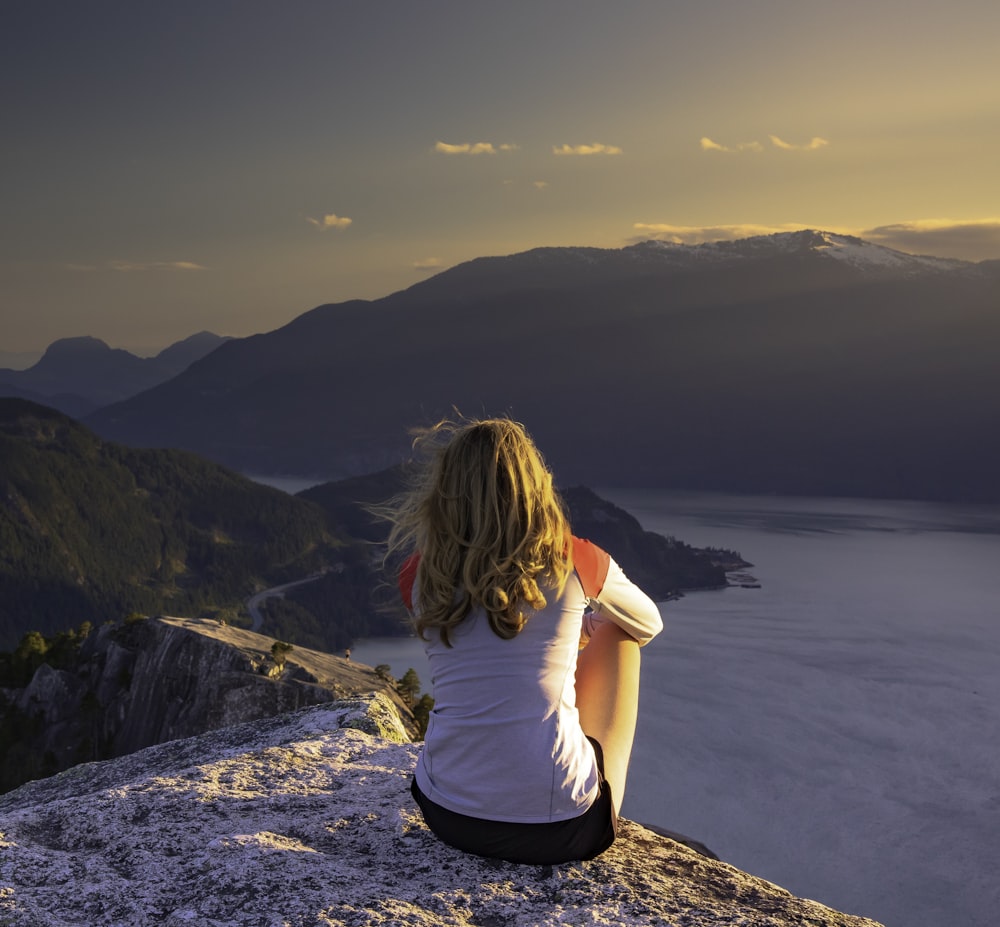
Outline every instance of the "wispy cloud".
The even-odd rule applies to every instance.
[[[414,260],[411,265],[411,268],[422,271],[429,271],[439,269],[444,266],[443,260],[436,257],[425,258]]]
[[[518,149],[517,145],[510,143],[495,144],[490,142],[482,142],[453,144],[437,141],[433,150],[448,155],[479,155],[484,154],[493,155],[499,152],[510,152]]]
[[[72,264],[66,265],[66,270],[87,272],[98,271],[127,272],[160,271],[200,271],[209,269],[203,265],[188,261],[147,261],[143,262],[115,259],[99,264]]]
[[[544,180],[536,180],[534,181],[527,182],[529,186],[533,187],[539,190],[544,190],[549,186],[549,182]],[[503,180],[503,185],[507,187],[522,187],[522,181],[508,178],[508,179]]]
[[[799,230],[808,226],[800,224],[766,225],[742,224],[707,226],[682,226],[665,223],[634,223],[633,228],[641,234],[631,240],[634,242],[652,239],[666,241],[678,244],[697,244],[725,240],[733,240],[762,235]]]
[[[768,136],[774,147],[784,150],[793,150],[804,151],[817,150],[830,145],[828,140],[817,136],[812,138],[810,141],[804,144],[792,144],[773,134]]]
[[[990,259],[1000,259],[1000,218],[990,218],[971,220],[959,220],[941,218],[910,221],[880,226],[857,232],[860,237],[904,252],[976,261]]]
[[[745,142],[739,143],[733,146],[722,145],[707,137],[701,137],[700,142],[701,149],[707,151],[731,152],[750,151],[759,152],[763,150],[763,146],[758,141]]]
[[[317,229],[324,232],[333,229],[342,230],[348,228],[353,222],[352,218],[338,216],[335,214],[328,214],[319,219],[310,217],[306,217],[306,221],[313,225]]]
[[[572,145],[566,144],[559,146],[554,146],[552,150],[554,155],[563,156],[619,155],[623,153],[623,150],[617,146],[600,143],[593,143],[591,144]]]
[[[764,146],[757,140],[729,145],[719,143],[704,135],[700,140],[700,146],[703,151],[732,153],[745,151],[760,152],[764,151]],[[814,151],[829,146],[829,141],[818,136],[803,144],[790,143],[775,135],[769,135],[772,146],[779,149],[789,151]]]

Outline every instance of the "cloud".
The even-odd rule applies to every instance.
[[[530,185],[540,190],[546,189],[549,185],[549,182],[544,180],[536,180],[530,182]],[[520,186],[521,181],[508,178],[503,181],[503,185],[509,187]]]
[[[732,152],[745,151],[752,151],[759,152],[763,150],[763,146],[759,142],[755,141],[739,143],[735,146],[731,147],[720,144],[707,137],[701,137],[700,142],[701,150],[710,151]]]
[[[332,229],[345,229],[351,225],[353,220],[347,217],[341,217],[334,214],[327,214],[321,219],[317,219],[310,217],[306,217],[306,221],[311,224],[320,231],[326,231]]]
[[[444,266],[442,259],[435,257],[426,258],[414,260],[411,265],[412,268],[417,270],[426,271],[438,269]]]
[[[787,142],[777,136],[772,134],[769,138],[773,145],[778,148],[784,150],[799,150],[803,151],[820,149],[829,145],[829,141],[820,137],[814,137],[807,143],[802,145],[798,145]]]
[[[66,270],[87,272],[98,271],[131,272],[154,271],[197,271],[208,270],[205,266],[190,261],[155,261],[139,262],[114,259],[98,265],[72,264],[66,265]]]
[[[494,144],[489,142],[484,142],[453,144],[438,141],[435,145],[434,151],[448,155],[475,155],[486,154],[493,155],[499,152],[510,152],[518,149],[517,145],[509,143]]]
[[[941,218],[918,220],[885,225],[857,232],[858,236],[867,240],[909,253],[929,255],[975,261],[1000,258],[1000,218],[991,218],[971,220],[958,220]]]
[[[567,155],[576,156],[605,155],[619,155],[624,152],[620,147],[598,143],[588,144],[572,146],[567,144],[560,146],[554,146],[552,150],[554,155],[563,156]]]
[[[723,145],[706,136],[700,139],[700,145],[703,151],[732,152],[748,151],[759,152],[764,151],[764,146],[758,141],[743,142],[732,146]],[[775,135],[768,135],[773,146],[779,149],[789,151],[806,151],[817,150],[829,145],[829,141],[820,137],[814,137],[807,143],[799,145],[788,142]]]
[[[697,244],[722,240],[735,240],[750,237],[799,230],[810,226],[799,224],[769,225],[740,224],[709,226],[681,226],[663,223],[634,223],[633,228],[641,234],[630,241],[637,242],[653,239],[671,242],[677,244]]]

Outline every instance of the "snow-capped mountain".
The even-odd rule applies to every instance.
[[[815,278],[824,277],[826,283],[856,279],[889,279],[935,275],[978,278],[991,275],[986,261],[982,266],[965,261],[908,254],[851,236],[810,229],[697,244],[685,244],[653,239],[616,249],[588,247],[542,247],[504,256],[481,257],[457,265],[403,291],[411,297],[436,299],[482,297],[500,290],[531,289],[601,285],[635,278],[662,278],[671,275],[743,268],[743,273],[751,273],[755,267],[765,274],[812,274]]]
[[[666,258],[676,265],[699,262],[722,262],[810,254],[841,261],[858,268],[879,271],[890,269],[910,273],[967,271],[975,267],[973,262],[908,254],[852,236],[817,230],[806,230],[778,233],[737,240],[727,240],[691,245],[655,240],[644,242],[622,250],[639,252],[645,256]]]
[[[98,413],[87,422],[110,440],[185,447],[249,472],[281,472],[328,478],[378,470],[409,454],[408,429],[460,411],[469,415],[509,413],[526,422],[565,483],[1000,501],[995,473],[1000,469],[1000,262],[972,263],[909,255],[849,236],[808,230],[698,245],[648,241],[619,249],[547,248],[466,262],[387,298],[317,307],[275,332],[228,344],[167,384]]]

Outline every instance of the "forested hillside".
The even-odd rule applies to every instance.
[[[680,540],[645,531],[633,516],[584,487],[571,487],[560,491],[573,532],[606,548],[635,582],[656,599],[667,599],[687,590],[717,588],[727,585],[726,572],[750,566],[737,552],[725,550],[704,550],[692,547]],[[300,493],[301,497],[314,502],[323,508],[333,529],[374,545],[385,543],[388,525],[370,513],[368,508],[399,492],[405,485],[405,467],[395,467],[369,475],[320,485]],[[287,601],[315,601],[320,583],[289,592]]]
[[[63,414],[27,401],[0,398],[0,649],[12,649],[27,629],[48,632],[121,617],[133,611],[194,615],[203,612],[233,617],[253,590],[297,578],[330,564],[340,546],[326,528],[323,512],[315,505],[251,481],[227,469],[186,452],[129,448],[104,441]]]
[[[383,501],[402,488],[405,473],[399,468],[316,487],[296,497],[261,485],[186,451],[129,448],[103,440],[59,412],[22,400],[0,400],[0,652],[25,645],[27,631],[50,635],[88,623],[97,625],[135,613],[218,617],[235,624],[250,624],[246,602],[256,591],[314,577],[265,600],[261,605],[259,632],[298,645],[337,653],[358,637],[407,633],[406,619],[390,574],[380,563],[387,526],[369,514],[366,505]],[[634,518],[582,487],[564,493],[574,530],[611,550],[628,573],[654,597],[664,599],[685,589],[724,586],[725,570],[740,565],[738,556],[696,550],[677,540],[646,533]]]

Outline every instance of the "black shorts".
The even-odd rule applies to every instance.
[[[596,740],[588,738],[594,747],[599,773],[599,793],[593,804],[580,816],[567,820],[548,823],[525,823],[496,821],[469,816],[443,808],[425,796],[413,779],[410,790],[421,809],[428,827],[444,842],[467,853],[519,863],[542,865],[594,858],[609,848],[616,838],[618,821],[613,806],[610,788],[604,776],[603,750]]]

